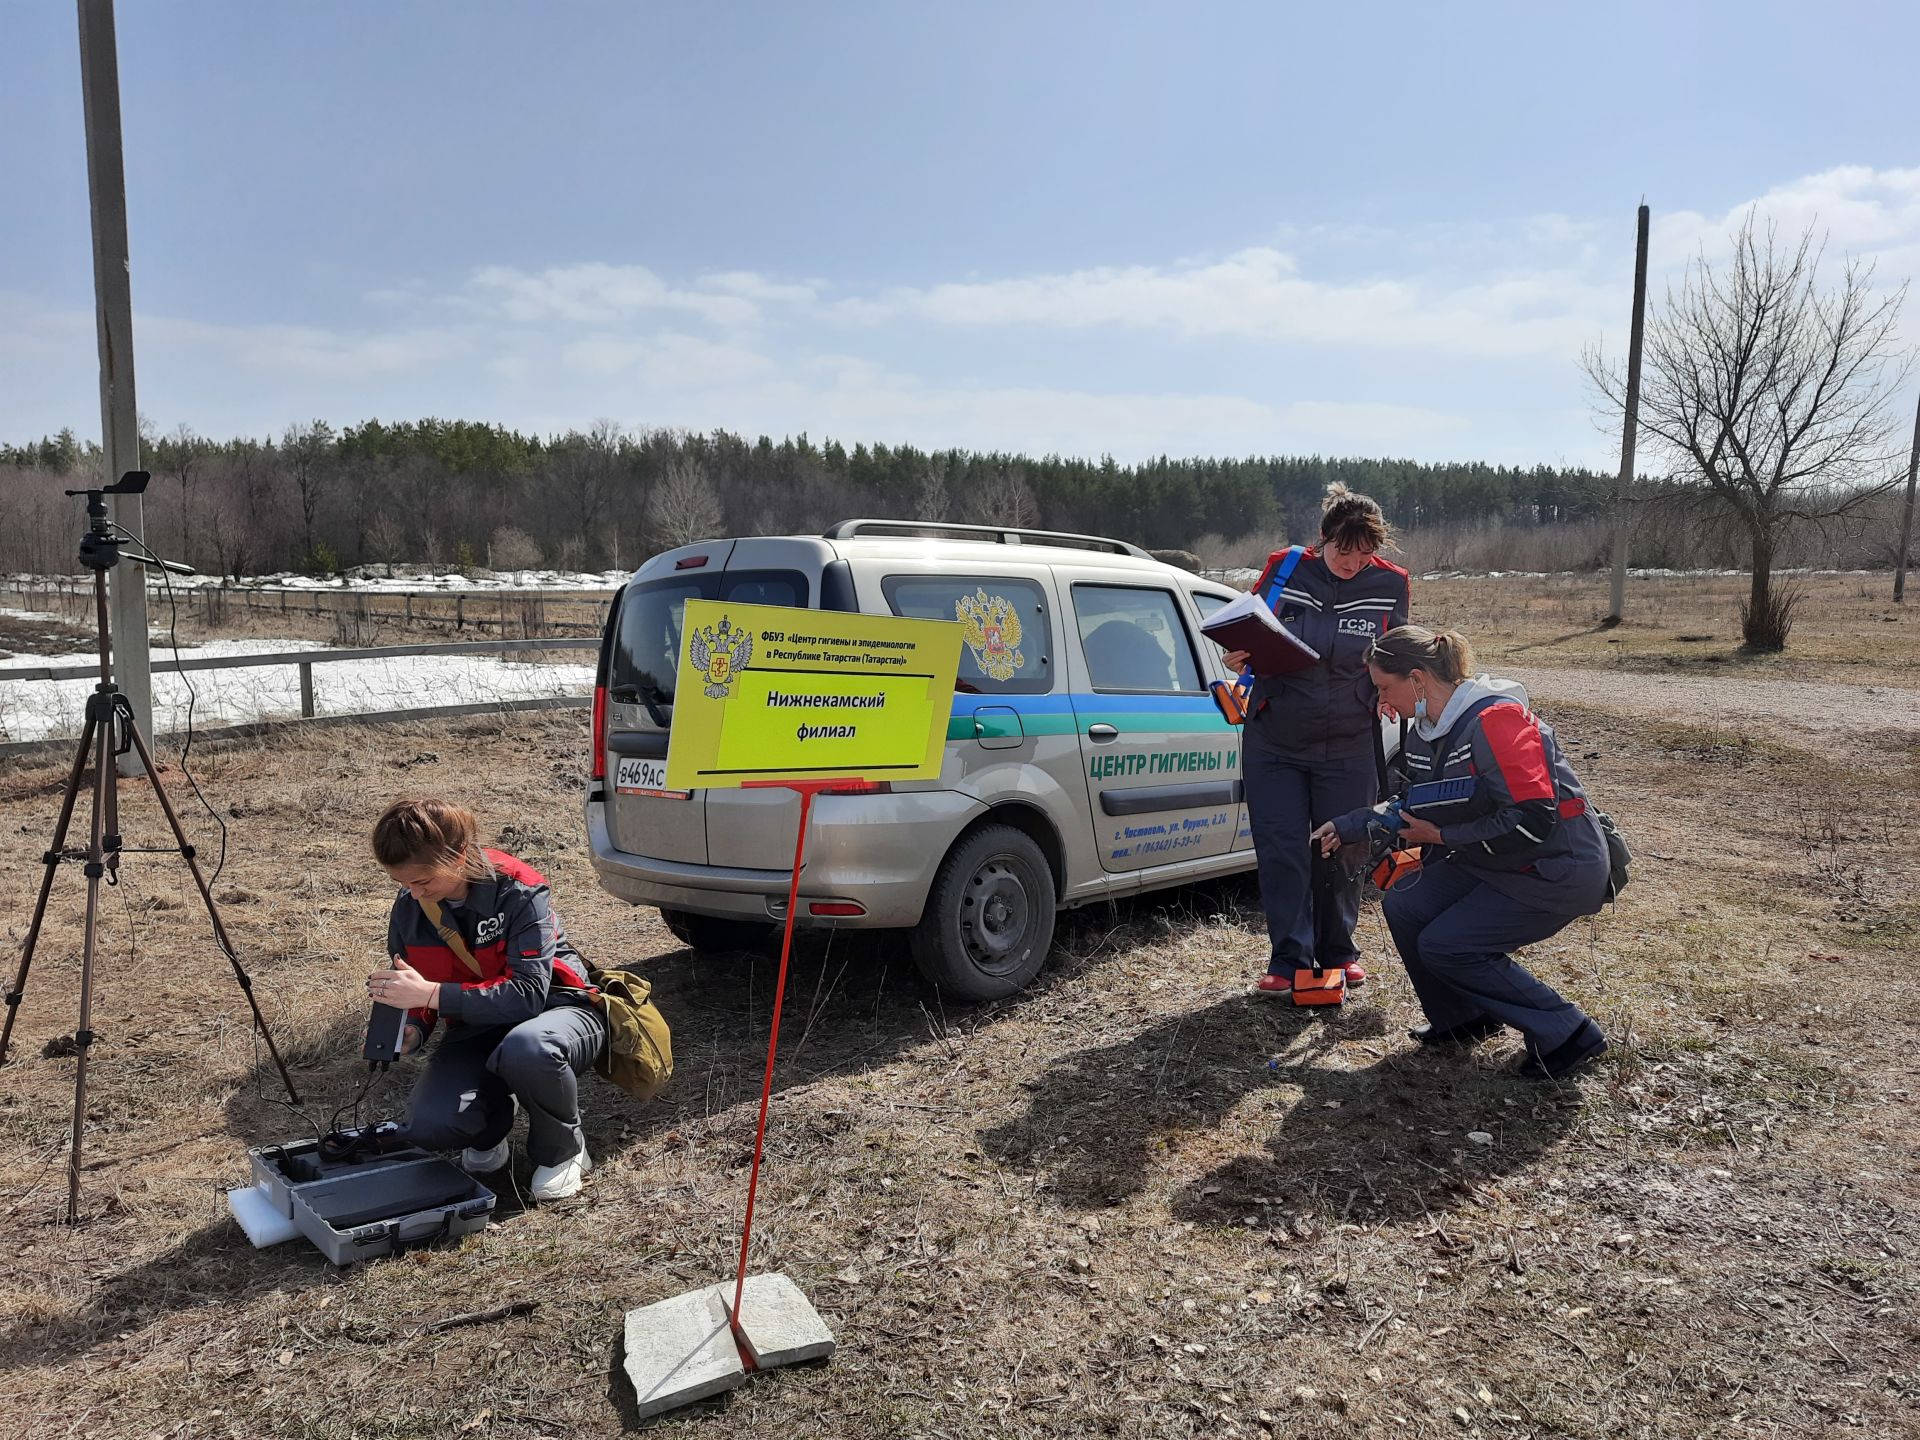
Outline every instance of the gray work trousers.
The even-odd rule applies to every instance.
[[[1489,1015],[1523,1032],[1535,1053],[1549,1052],[1571,1038],[1587,1018],[1581,1010],[1523,968],[1507,953],[1513,948],[1547,939],[1581,915],[1536,909],[1502,894],[1459,864],[1443,859],[1388,890],[1383,903],[1386,921],[1427,1018],[1436,1030],[1452,1029]]]
[[[489,1149],[506,1136],[513,1120],[512,1097],[517,1097],[529,1116],[528,1156],[536,1166],[558,1165],[585,1149],[578,1105],[577,1078],[591,1069],[607,1038],[606,1022],[598,1009],[560,1004],[516,1026],[450,1027],[428,1058],[427,1068],[412,1090],[404,1133],[409,1142],[428,1150]]]
[[[1271,945],[1269,973],[1285,974],[1314,965],[1344,966],[1360,958],[1353,936],[1360,908],[1360,878],[1335,860],[1324,860],[1314,854],[1308,837],[1322,822],[1375,803],[1379,777],[1373,755],[1317,761],[1301,760],[1265,741],[1257,718],[1248,720],[1243,739],[1242,773],[1261,894]]]

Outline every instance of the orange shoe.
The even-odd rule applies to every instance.
[[[1291,976],[1284,974],[1265,974],[1250,989],[1250,994],[1272,998],[1287,998],[1291,996],[1292,990]]]
[[[1350,989],[1364,984],[1367,979],[1367,973],[1361,964],[1357,961],[1347,964],[1344,968],[1347,985]]]

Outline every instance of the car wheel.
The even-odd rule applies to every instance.
[[[720,918],[673,909],[661,908],[660,914],[670,932],[687,947],[703,953],[726,953],[757,949],[766,939],[773,929],[769,924]]]
[[[997,999],[1018,992],[1038,973],[1048,954],[1055,925],[1056,893],[1052,873],[1040,848],[1028,835],[1010,826],[992,825],[968,835],[943,860],[930,891],[925,911],[911,938],[912,953],[923,974],[946,993],[970,1000]]]

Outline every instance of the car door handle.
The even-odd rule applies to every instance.
[[[1087,733],[1089,737],[1097,742],[1109,741],[1117,738],[1120,732],[1115,726],[1104,723],[1096,723],[1088,727]]]

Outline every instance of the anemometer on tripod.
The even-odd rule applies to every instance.
[[[93,573],[100,678],[89,700],[50,846],[43,855],[44,872],[13,985],[3,995],[6,1013],[0,1033],[0,1064],[4,1064],[57,870],[62,863],[82,862],[87,887],[76,1050],[75,1100],[68,1170],[67,1222],[76,1222],[89,1054],[95,1035],[90,1026],[101,882],[116,883],[125,845],[120,830],[116,757],[134,750],[207,910],[218,947],[227,958],[293,1104],[300,1100],[252,990],[252,981],[234,951],[206,879],[155,768],[153,757],[130,703],[113,680],[106,575],[123,559],[185,575],[193,569],[152,554],[122,553],[123,546],[143,544],[110,521],[105,496],[142,494],[151,478],[146,471],[128,471],[112,486],[64,492],[70,497],[85,497],[88,523],[77,550],[81,564]],[[66,841],[91,753],[92,798],[88,844],[84,850],[67,848]]]

